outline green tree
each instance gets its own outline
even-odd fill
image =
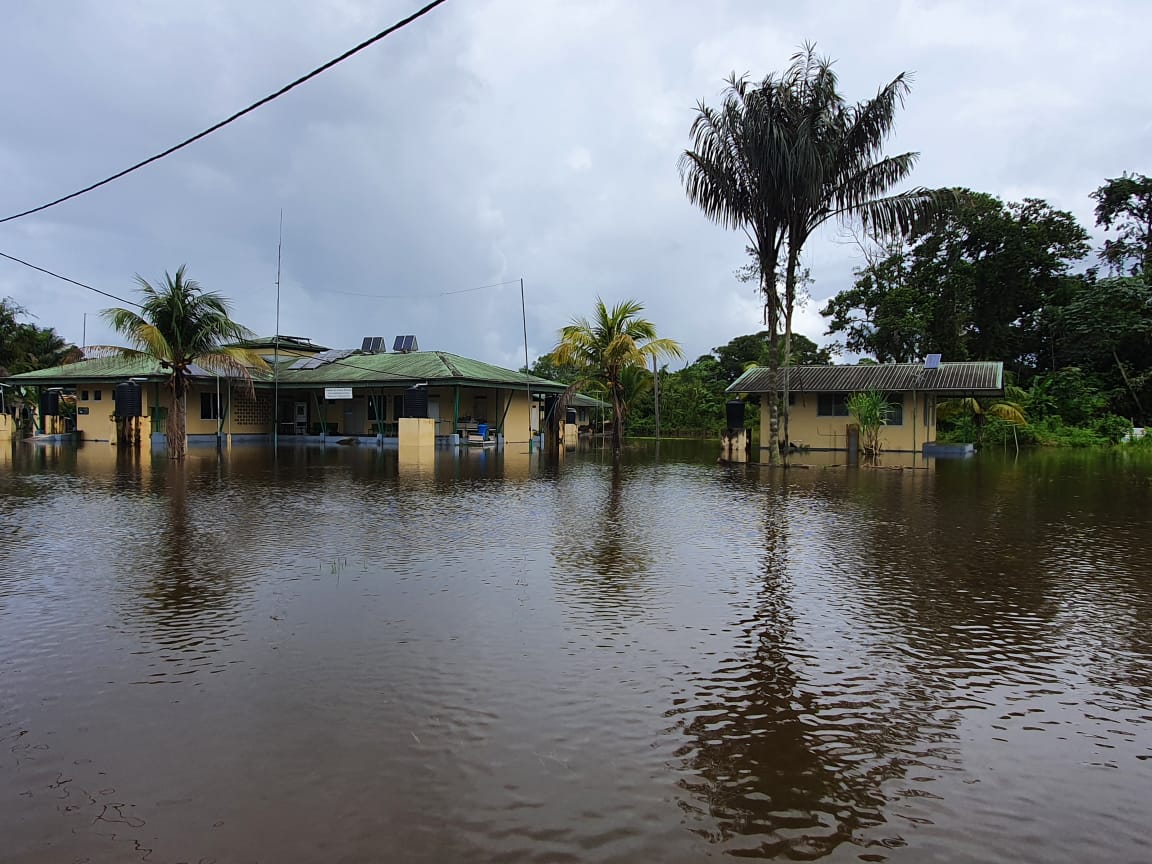
[[[1006,398],[986,398],[964,397],[942,400],[937,404],[937,419],[946,423],[967,420],[971,421],[976,431],[976,445],[983,446],[984,434],[989,419],[994,418],[1015,426],[1025,426],[1027,423],[1022,402],[1027,398],[1025,392],[1016,387],[1007,388]]]
[[[651,322],[638,316],[645,307],[635,300],[626,300],[610,308],[598,297],[592,319],[577,317],[559,332],[559,341],[551,355],[555,365],[571,367],[577,371],[576,386],[594,392],[603,393],[613,406],[612,437],[614,455],[619,455],[622,444],[622,432],[629,406],[627,386],[639,374],[626,371],[632,368],[646,369],[651,358],[683,356],[679,344],[671,339],[658,337],[655,327]]]
[[[545,354],[538,358],[530,368],[522,367],[518,370],[522,373],[526,371],[531,375],[549,380],[567,384],[575,383],[579,374],[571,367],[558,365],[553,360],[551,354]]]
[[[0,378],[76,361],[82,356],[79,349],[62,338],[51,328],[43,328],[19,319],[28,316],[27,310],[10,298],[0,298]]]
[[[1071,268],[1089,253],[1088,234],[1071,214],[1034,199],[1006,205],[994,196],[959,191],[956,203],[943,211],[931,225],[915,232],[908,245],[895,248],[857,272],[853,288],[835,295],[820,312],[830,319],[829,334],[844,333],[849,350],[869,353],[884,361],[909,361],[933,350],[950,360],[982,359],[1001,360],[1023,377],[1033,375],[1052,348],[1053,333],[1045,323],[1043,310],[1082,279]]]
[[[1116,233],[1116,239],[1107,239],[1099,255],[1114,274],[1126,274],[1152,280],[1152,178],[1137,173],[1129,174],[1125,171],[1120,178],[1109,179],[1091,195],[1098,202],[1095,211],[1097,225]]]
[[[251,332],[231,319],[230,303],[217,293],[207,292],[195,281],[186,278],[186,267],[181,265],[174,277],[165,272],[165,284],[154,286],[137,275],[137,280],[142,297],[139,311],[121,308],[105,309],[102,314],[106,321],[130,342],[130,347],[101,346],[94,351],[130,358],[145,357],[156,360],[168,372],[167,385],[173,397],[165,429],[169,458],[183,459],[186,454],[186,400],[193,363],[211,372],[238,378],[252,390],[251,368],[268,369],[267,365],[256,352],[227,344],[251,337]]]

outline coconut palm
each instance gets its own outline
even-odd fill
[[[129,341],[129,347],[99,346],[93,352],[129,358],[151,358],[168,372],[167,385],[173,396],[165,427],[169,458],[182,459],[186,453],[186,398],[194,364],[208,371],[238,379],[252,393],[251,368],[268,369],[267,364],[254,352],[226,344],[252,336],[251,332],[231,319],[230,303],[219,294],[204,291],[200,284],[186,277],[186,266],[182,265],[173,276],[165,272],[165,283],[156,287],[137,275],[142,298],[139,311],[121,308],[104,309],[102,315],[109,325]]]
[[[645,307],[635,300],[625,300],[608,309],[601,298],[597,298],[592,319],[577,317],[560,331],[558,343],[550,354],[554,363],[574,368],[579,376],[575,386],[606,394],[613,407],[612,438],[614,454],[620,454],[622,429],[630,405],[626,386],[634,367],[645,371],[652,357],[682,357],[681,347],[674,340],[658,337],[654,324],[637,316]]]

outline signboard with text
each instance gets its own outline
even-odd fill
[[[352,387],[328,387],[324,389],[325,400],[348,400],[353,398]]]

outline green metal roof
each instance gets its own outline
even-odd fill
[[[418,383],[521,387],[530,384],[536,390],[547,392],[562,392],[566,385],[441,351],[423,351],[407,353],[354,354],[310,369],[290,369],[280,375],[280,387],[306,387],[339,385],[382,386],[398,386]]]
[[[410,386],[414,384],[515,387],[530,385],[535,392],[562,392],[566,385],[446,352],[426,351],[409,353],[353,354],[309,369],[280,368],[279,383],[281,388],[340,386]],[[128,359],[112,357],[92,359],[13,376],[6,380],[15,383],[53,385],[78,383],[85,381],[122,381],[134,376],[164,381],[168,374],[157,361],[147,358]],[[252,375],[258,385],[271,385],[271,373],[257,372]],[[194,367],[195,377],[214,378],[214,373]]]

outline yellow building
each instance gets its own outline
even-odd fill
[[[437,443],[452,444],[481,432],[496,443],[527,443],[537,430],[543,399],[563,392],[565,385],[441,351],[385,351],[377,343],[376,350],[328,349],[301,338],[281,336],[248,341],[242,345],[260,354],[273,369],[252,372],[252,384],[194,367],[186,404],[188,441],[263,439],[349,439],[376,444],[399,443],[401,417],[431,418]],[[75,395],[75,427],[83,440],[114,442],[125,435],[125,425],[117,416],[117,386],[137,388],[141,404],[141,437],[162,442],[173,396],[160,364],[148,359],[102,358],[11,376],[9,383]]]
[[[891,415],[881,434],[882,448],[887,452],[918,452],[936,437],[936,404],[939,399],[1003,395],[1003,364],[999,362],[960,362],[929,364],[879,364],[793,367],[778,372],[781,394],[786,382],[789,390],[789,436],[791,445],[816,450],[846,450],[854,422],[847,409],[847,399],[855,393],[873,391],[884,393],[892,409]],[[769,446],[768,401],[762,396],[770,391],[771,375],[768,368],[754,366],[727,388],[731,394],[761,394],[761,450]]]

